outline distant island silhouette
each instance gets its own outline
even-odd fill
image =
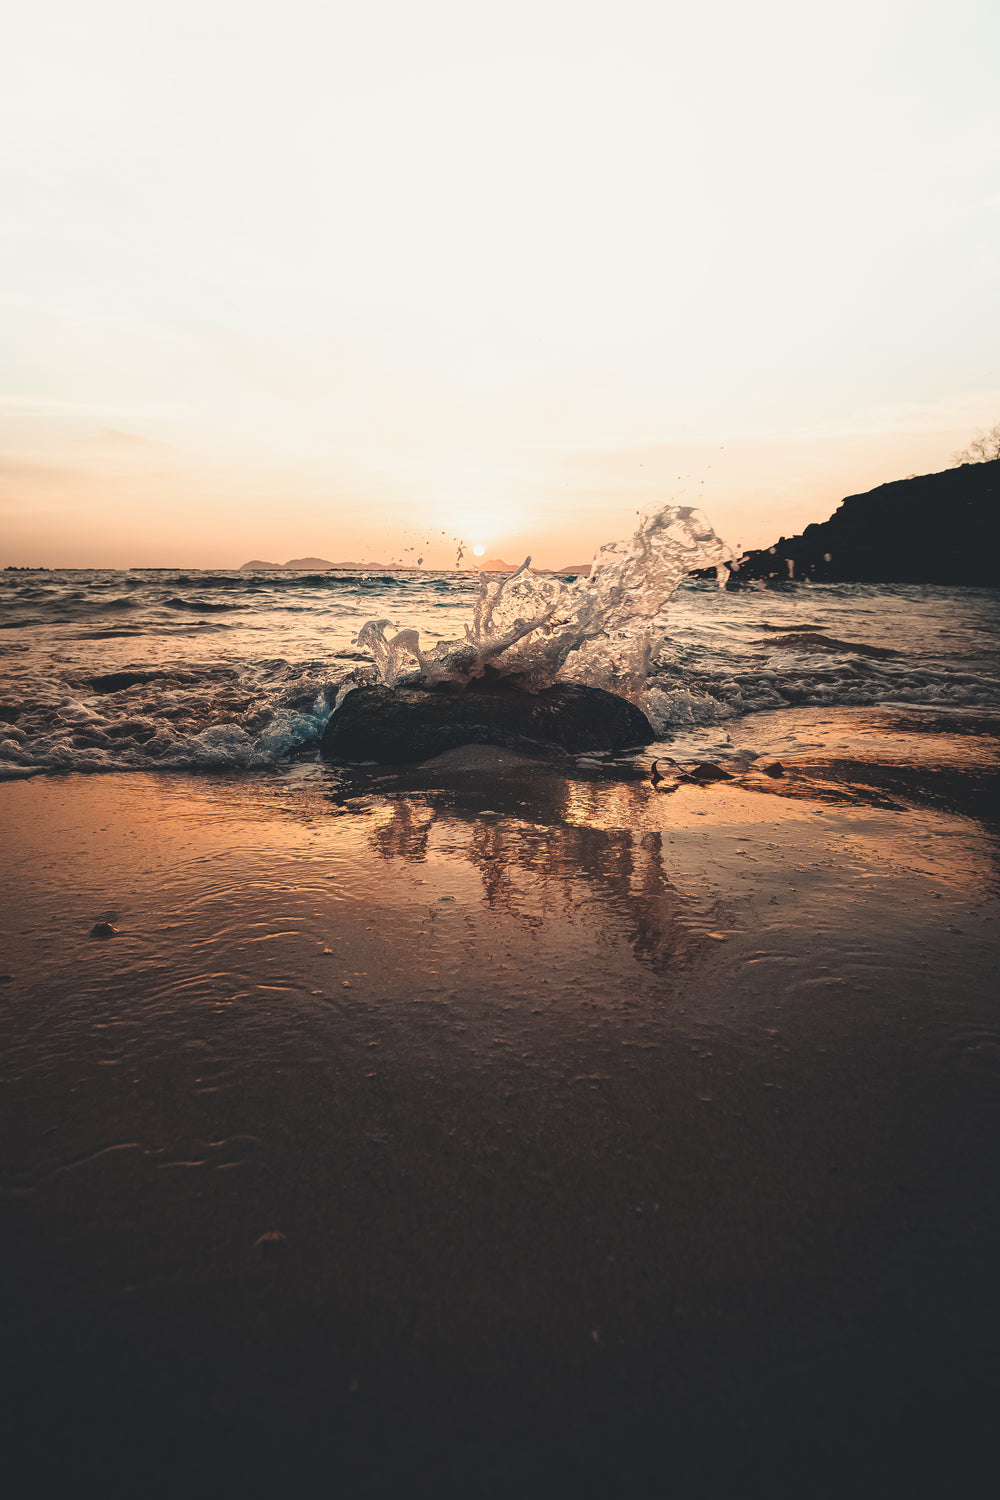
[[[238,571],[292,571],[321,572],[325,571],[368,572],[417,571],[415,564],[348,561],[335,562],[317,557],[302,557],[279,563],[261,559],[253,559],[241,565]],[[431,572],[445,571],[469,573],[514,573],[520,565],[506,562],[500,559],[489,559],[470,568],[441,570],[432,568],[425,570]],[[532,570],[539,573],[553,573],[561,575],[578,575],[590,573],[591,564],[587,562],[554,569],[537,568]]]
[[[812,581],[997,586],[1000,580],[1000,462],[999,458],[884,484],[868,492],[846,497],[828,521],[808,525],[800,536],[781,537],[771,547],[744,553],[728,586],[759,580],[777,582],[791,578]],[[714,576],[714,569],[705,569],[694,576]]]
[[[317,557],[294,558],[282,564],[260,559],[253,559],[241,565],[238,571],[304,571],[309,572],[332,571],[390,571],[399,570],[409,565],[350,561],[335,562]]]

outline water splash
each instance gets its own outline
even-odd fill
[[[693,570],[714,565],[724,585],[733,551],[715,533],[704,515],[694,507],[669,505],[643,521],[631,541],[609,542],[598,551],[590,575],[571,582],[531,573],[529,557],[516,572],[497,581],[482,577],[471,624],[466,624],[464,640],[439,643],[424,652],[417,630],[403,629],[388,637],[389,619],[369,620],[358,633],[356,645],[370,653],[381,681],[390,687],[414,675],[428,687],[448,681],[463,686],[491,671],[537,691],[559,680],[584,681],[635,698],[644,687],[653,643],[665,632],[667,607],[680,582]]]

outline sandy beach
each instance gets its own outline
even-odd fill
[[[455,752],[419,768],[334,770],[309,757],[262,773],[37,777],[0,786],[7,853],[2,1000],[7,1493],[19,1496],[437,1495],[986,1496],[997,1479],[988,1382],[995,1336],[997,1027],[997,720],[986,715],[808,708],[742,721],[732,748],[780,751],[780,777],[750,768],[711,786],[657,787],[642,762],[614,771],[567,767],[488,750]]]

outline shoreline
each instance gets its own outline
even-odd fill
[[[657,792],[640,770],[630,780],[495,752],[453,753],[423,767],[342,772],[303,761],[266,773],[41,776],[0,786],[11,849],[2,1014],[10,1351],[6,1449],[25,1494],[262,1494],[344,1484],[360,1495],[597,1493],[803,1496],[977,1493],[993,1462],[986,1394],[996,1241],[991,1165],[1000,1038],[995,1016],[998,898],[994,720],[886,711],[808,710],[781,712],[783,775]],[[765,715],[729,727],[740,746],[779,743]],[[102,919],[118,928],[106,941],[89,934]]]

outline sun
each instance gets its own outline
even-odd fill
[[[483,555],[485,551],[485,546],[481,544],[475,544],[472,550],[474,555],[478,557]]]

